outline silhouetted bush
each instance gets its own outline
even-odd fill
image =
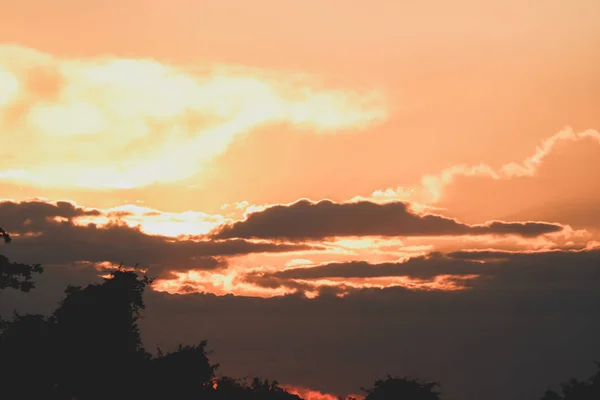
[[[600,399],[600,363],[596,363],[598,369],[595,374],[584,381],[573,379],[565,383],[561,384],[561,392],[560,394],[552,390],[548,390],[540,400],[596,400]]]
[[[393,399],[402,400],[440,400],[440,393],[435,390],[439,385],[432,382],[421,382],[415,379],[399,378],[388,376],[383,380],[377,380],[373,388],[367,389],[362,388],[367,394],[365,400],[389,400]]]
[[[0,254],[0,292],[7,288],[11,288],[25,292],[32,290],[35,286],[32,280],[33,273],[43,273],[43,268],[38,264],[30,265],[26,264],[10,262],[8,258]],[[7,244],[11,242],[11,237],[4,229],[0,227],[0,238]]]

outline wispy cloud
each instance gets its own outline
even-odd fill
[[[0,134],[3,144],[0,155],[4,161],[0,170],[0,180],[47,187],[133,188],[159,182],[174,182],[186,179],[203,170],[214,157],[223,153],[235,137],[265,124],[287,124],[322,132],[329,132],[341,129],[360,129],[385,119],[388,113],[381,92],[357,93],[349,90],[324,88],[308,76],[220,66],[196,68],[163,64],[149,59],[100,58],[83,60],[60,58],[17,46],[0,46]]]
[[[434,204],[442,198],[444,189],[454,181],[459,176],[476,177],[486,177],[496,180],[505,180],[522,177],[534,177],[545,160],[561,142],[589,140],[600,144],[600,132],[592,129],[576,132],[572,128],[568,127],[542,141],[533,154],[528,157],[521,162],[509,162],[502,165],[498,168],[494,168],[488,164],[483,162],[479,164],[458,164],[450,166],[435,174],[426,174],[421,178],[420,186],[416,187],[401,186],[396,188],[387,188],[374,191],[369,198],[375,201],[409,201],[425,204]]]

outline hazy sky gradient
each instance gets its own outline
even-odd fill
[[[600,305],[600,179],[600,1],[473,1],[253,1],[131,0],[86,2],[71,0],[0,0],[0,223],[16,240],[1,251],[14,261],[39,262],[49,266],[36,291],[24,297],[8,292],[0,310],[49,310],[67,283],[91,281],[120,263],[137,264],[157,279],[143,332],[149,344],[173,345],[206,337],[226,373],[267,375],[292,386],[337,394],[354,392],[382,373],[414,374],[441,381],[448,398],[530,398],[565,377],[585,374],[600,352],[592,307]]]

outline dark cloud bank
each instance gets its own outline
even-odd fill
[[[275,378],[282,382],[338,393],[354,391],[386,373],[424,377],[442,382],[446,399],[480,399],[495,400],[536,398],[549,384],[562,382],[565,376],[588,376],[593,370],[593,360],[600,358],[600,250],[523,254],[479,252],[475,257],[499,260],[489,264],[478,264],[489,278],[473,281],[471,289],[459,292],[413,291],[400,288],[356,290],[343,298],[325,294],[310,300],[298,295],[267,299],[203,294],[178,295],[150,292],[147,296],[147,310],[141,326],[148,347],[173,348],[178,342],[189,343],[208,338],[215,360],[223,365],[223,373],[239,376],[258,374]],[[38,288],[26,296],[7,290],[2,301],[1,311],[6,314],[14,307],[22,311],[49,311],[53,309],[66,282],[87,283],[96,279],[91,270],[50,267],[38,280]],[[441,272],[454,273],[474,269],[473,254],[452,253],[419,259],[401,270],[392,269],[385,275],[404,274],[424,276]],[[347,269],[322,274],[330,276],[365,276],[373,266],[349,263]]]
[[[204,294],[178,295],[150,292],[146,295],[147,309],[141,324],[147,348],[160,347],[171,350],[177,343],[193,343],[207,338],[215,360],[223,365],[223,373],[236,376],[263,375],[287,383],[335,393],[354,392],[385,374],[409,375],[441,381],[446,399],[518,400],[536,398],[550,384],[557,384],[570,376],[587,377],[594,369],[592,361],[600,359],[600,250],[522,254],[502,252],[457,252],[417,258],[403,264],[390,263],[377,265],[362,263],[329,264],[308,270],[295,268],[269,276],[279,284],[293,278],[390,276],[403,275],[427,277],[443,274],[477,273],[483,277],[470,282],[471,289],[459,292],[417,291],[399,288],[355,290],[342,299],[327,293],[310,300],[298,295],[267,299]],[[6,228],[17,233],[31,232],[33,227],[44,235],[28,237],[22,236],[0,251],[17,262],[27,258],[45,264],[46,272],[36,279],[38,288],[26,295],[7,289],[0,299],[0,313],[8,316],[15,308],[22,312],[52,312],[66,284],[86,284],[97,280],[97,270],[71,263],[79,258],[147,263],[174,259],[184,263],[190,256],[213,257],[260,249],[264,251],[284,251],[270,243],[253,243],[242,240],[211,242],[174,242],[164,238],[147,236],[134,229],[117,226],[104,230],[92,226],[76,227],[68,222],[48,221],[56,211],[49,212],[43,206],[14,219],[0,205],[0,218],[7,221]],[[67,219],[80,212],[61,205],[61,216]],[[317,231],[309,223],[301,236]],[[444,220],[451,230],[464,225]],[[271,231],[263,237],[279,237],[282,231]],[[24,224],[23,217],[32,220]]]
[[[357,278],[407,276],[423,279],[430,279],[440,275],[469,275],[474,274],[497,279],[513,279],[521,282],[525,279],[530,279],[530,284],[546,281],[550,278],[562,281],[579,280],[583,282],[587,279],[600,280],[600,260],[596,251],[554,251],[530,253],[495,251],[459,251],[445,254],[439,253],[431,253],[426,256],[414,257],[405,262],[372,264],[364,261],[358,261],[339,263],[330,263],[312,267],[289,268],[279,272],[263,275],[263,276],[283,280],[290,279]]]
[[[116,223],[105,227],[99,227],[93,224],[78,227],[73,220],[78,217],[103,215],[99,210],[87,210],[66,202],[58,202],[56,205],[39,201],[15,203],[0,201],[0,220],[4,228],[14,236],[20,235],[10,246],[2,249],[5,255],[11,259],[29,263],[64,264],[85,261],[94,263],[106,261],[128,265],[140,264],[149,269],[151,274],[161,274],[166,270],[213,269],[225,266],[224,257],[251,253],[274,252],[286,252],[313,249],[319,249],[319,246],[249,241],[244,239],[222,240],[177,240],[165,237],[144,234],[139,229]]]
[[[365,201],[350,203],[337,203],[327,200],[316,202],[302,200],[289,205],[277,205],[249,215],[246,220],[224,226],[213,235],[218,239],[235,238],[290,239],[295,240],[318,239],[339,236],[429,236],[452,235],[478,235],[485,234],[506,235],[510,234],[531,237],[562,230],[562,225],[539,222],[504,222],[496,221],[483,225],[470,225],[461,223],[453,219],[435,215],[419,215],[410,211],[407,204],[399,202],[381,204]]]

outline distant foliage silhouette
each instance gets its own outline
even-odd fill
[[[215,381],[215,390],[212,399],[219,400],[235,399],[254,400],[268,399],[269,400],[302,400],[298,395],[291,394],[279,386],[276,381],[263,380],[259,378],[253,378],[250,382],[243,380],[238,380],[228,377],[222,377]]]
[[[2,238],[4,242],[5,243],[9,243],[11,242],[11,238],[9,234],[1,227],[0,228],[0,238]]]
[[[204,341],[194,346],[186,346],[180,345],[175,352],[171,352],[164,354],[160,350],[157,357],[151,359],[146,368],[147,389],[150,389],[144,398],[148,399],[185,398],[192,396],[199,398],[207,398],[209,393],[213,390],[213,382],[215,371],[218,365],[211,365],[206,352],[206,342]]]
[[[34,282],[32,280],[32,275],[35,273],[43,273],[43,268],[38,264],[31,265],[11,262],[8,258],[0,254],[0,292],[7,288],[11,288],[25,292],[28,292],[35,288]],[[6,245],[12,241],[11,237],[4,229],[0,227],[0,237]]]
[[[600,363],[596,362],[596,365],[598,369],[595,374],[590,377],[585,381],[581,381],[577,379],[572,379],[569,381],[561,384],[561,392],[559,393],[552,390],[547,391],[540,400],[596,400],[600,399]]]
[[[388,375],[385,379],[376,381],[373,388],[367,389],[362,388],[367,394],[365,400],[440,400],[440,393],[436,391],[438,384],[431,382],[421,382],[415,379],[401,378],[393,377]]]
[[[65,291],[65,296],[54,313],[49,317],[38,315],[15,315],[0,333],[1,398],[11,400],[47,399],[52,400],[128,400],[137,399],[150,400],[183,399],[232,400],[301,400],[298,396],[288,393],[275,382],[256,378],[249,382],[214,376],[218,366],[209,362],[205,340],[196,345],[180,345],[175,351],[163,353],[160,349],[155,357],[144,350],[137,322],[144,307],[143,294],[151,280],[134,272],[117,269],[101,283],[80,287],[68,286]]]

